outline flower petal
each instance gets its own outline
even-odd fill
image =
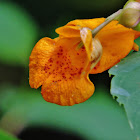
[[[74,20],[65,25],[65,26],[57,28],[56,30],[56,34],[57,33],[62,36],[67,37],[80,37],[80,29],[83,27],[87,27],[91,29],[93,29],[100,25],[100,24],[104,22],[105,18],[97,18],[93,19],[88,19],[78,20]]]
[[[134,42],[132,50],[133,49],[135,51],[139,51],[139,46],[135,43]]]
[[[85,47],[89,61],[91,61],[91,54],[93,49],[92,44],[92,34],[91,30],[85,27],[86,28],[82,28],[80,31],[81,39]]]
[[[77,44],[80,42],[80,38],[71,38],[67,39],[65,38],[58,38],[56,42],[55,41],[48,38],[44,38],[39,41],[33,50],[31,55],[30,58],[30,73],[29,77],[30,81],[30,84],[32,88],[37,88],[42,85],[42,90],[41,92],[45,100],[51,102],[62,105],[72,105],[78,103],[83,102],[86,100],[93,94],[94,90],[94,86],[88,77],[89,69],[88,67],[89,63],[86,52],[84,48],[77,50],[76,49]]]
[[[99,32],[96,37],[99,39],[103,47],[103,53],[101,59],[98,64],[94,67],[94,69],[89,72],[93,74],[98,73],[100,73],[110,68],[116,64],[120,61],[120,59],[124,58],[125,56],[129,54],[129,53],[133,47],[135,35],[133,30],[126,28],[122,26],[123,27],[116,28],[116,26],[113,30],[113,27],[110,31],[109,29],[107,30],[105,29]]]
[[[75,26],[78,25],[76,26],[86,27],[90,28],[92,30],[98,26],[105,21],[105,18],[95,18],[93,19],[86,19],[78,20],[74,20],[66,24],[67,27],[67,25],[69,26],[72,25],[70,26]]]
[[[117,63],[129,53],[133,46],[132,44],[133,44],[134,39],[135,39],[140,36],[140,32],[127,28],[120,24],[118,24],[118,21],[112,21],[102,29],[101,30],[96,36],[96,38],[98,38],[101,43],[103,47],[103,55],[101,60],[96,66],[90,73],[100,73],[108,69],[113,66]],[[57,29],[56,28],[57,33],[64,37],[78,37],[80,34],[80,27],[86,27],[92,29],[96,28],[99,25],[105,21],[105,19],[103,18],[96,18],[98,19],[79,20],[75,20],[70,22],[64,26]],[[91,52],[90,54],[91,47],[86,47],[85,45],[88,57],[90,57]],[[86,44],[90,42],[86,40]],[[87,39],[90,40],[90,39],[91,38]],[[97,68],[98,66],[98,70]]]
[[[66,77],[66,79],[63,78],[60,76],[61,77],[57,77],[57,81],[54,77],[54,81],[52,83],[52,78],[47,78],[42,87],[42,88],[41,92],[44,99],[49,102],[57,104],[64,106],[68,106],[80,103],[85,101],[93,94],[94,90],[94,85],[85,77],[79,77],[72,79],[67,79],[67,76]]]
[[[53,51],[55,48],[55,41],[49,38],[45,37],[38,41],[38,42],[33,49],[29,59],[30,60],[29,63],[29,83],[32,88],[36,88],[36,89],[42,85],[44,81],[45,77],[45,73],[46,74],[44,69],[47,62],[48,62],[49,58],[53,52]]]
[[[56,32],[57,33],[61,35],[61,36],[70,37],[80,37],[80,31],[81,27],[79,26],[73,26],[70,25],[66,26],[60,27],[55,30]]]

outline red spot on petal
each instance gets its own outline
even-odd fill
[[[80,68],[79,72],[77,73],[80,74],[81,74],[83,69],[84,68]]]
[[[47,61],[51,63],[53,62],[53,59],[51,58]]]

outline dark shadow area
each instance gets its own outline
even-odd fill
[[[8,2],[13,2],[15,3],[30,13],[31,17],[38,23],[43,33],[39,35],[42,37],[46,35],[52,37],[50,33],[52,29],[53,30],[52,32],[55,32],[55,28],[66,24],[68,22],[75,19],[87,19],[101,17],[106,17],[115,12],[119,9],[123,8],[123,6],[126,2],[128,0],[122,0],[124,1],[119,0],[118,2],[112,1],[102,1],[94,0],[83,1],[78,0],[74,1],[75,0],[70,1],[60,0],[50,0],[52,1],[44,0],[39,0],[41,1],[36,0],[32,1],[34,0],[11,0]],[[55,26],[54,29],[53,29],[52,25]],[[115,3],[116,4],[114,6],[113,3]],[[45,28],[45,32],[44,30]]]
[[[14,85],[20,85],[21,84],[21,80],[25,71],[25,68],[17,66],[8,65],[1,63],[0,64],[0,84],[7,83],[12,83]]]
[[[27,128],[21,132],[21,134],[17,137],[20,138],[22,140],[44,140],[42,139],[47,140],[57,140],[55,139],[60,140],[86,140],[82,138],[81,137],[69,132],[66,132],[64,129],[64,132],[56,129],[51,128],[35,127],[29,127]]]
[[[96,74],[90,74],[89,77],[91,81],[92,81],[95,86],[95,87],[99,85],[103,85],[102,86],[107,88],[105,89],[110,89],[110,86],[112,77],[109,77],[109,75],[108,70],[102,73]]]

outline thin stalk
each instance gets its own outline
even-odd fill
[[[122,10],[121,8],[120,10],[119,10],[108,17],[106,18],[105,22],[104,22],[94,29],[93,28],[92,33],[93,39],[97,33],[104,27],[113,20],[116,19],[117,19],[117,17],[121,14]],[[81,41],[78,45],[76,49],[78,50],[84,46],[83,42]]]
[[[92,31],[92,35],[93,37],[104,27],[113,20],[121,14],[122,10],[121,8],[120,10],[119,10],[108,17],[106,18],[105,22],[104,22],[97,27],[93,30]]]

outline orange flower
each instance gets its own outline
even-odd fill
[[[29,83],[32,88],[37,88],[42,86],[41,92],[44,99],[49,102],[55,103],[61,105],[72,105],[80,103],[86,101],[94,92],[94,87],[93,83],[89,80],[88,73],[99,73],[104,71],[115,65],[117,63],[123,58],[132,50],[134,43],[134,39],[140,36],[140,32],[137,32],[131,29],[126,28],[118,23],[117,21],[113,21],[103,28],[95,37],[93,40],[91,31],[99,25],[104,22],[105,18],[96,18],[98,19],[80,20],[75,20],[70,22],[66,25],[55,30],[59,35],[59,37],[55,39],[51,39],[46,37],[41,39],[35,46],[32,52],[30,57],[29,68]],[[81,40],[83,41],[85,47],[83,47],[80,49],[76,49]],[[92,63],[98,63],[92,70],[90,70]],[[103,54],[102,51],[102,46],[103,48]],[[87,27],[89,28],[82,28]]]

